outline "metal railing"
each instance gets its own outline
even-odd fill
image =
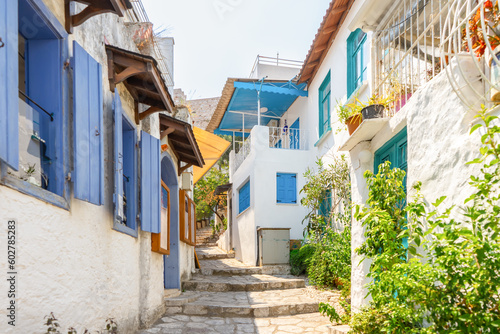
[[[304,130],[285,128],[273,127],[269,127],[269,147],[272,148],[282,149],[301,150],[308,150],[308,137]]]
[[[157,60],[158,66],[162,74],[163,79],[168,87],[174,87],[174,82],[173,77],[168,68],[165,58],[162,53],[158,45],[157,37],[153,33],[152,39],[152,43],[153,57]],[[151,22],[149,18],[143,5],[141,0],[130,0],[133,7],[132,9],[127,11],[127,17],[130,22]]]
[[[234,168],[235,171],[239,168],[245,159],[247,158],[250,153],[251,147],[251,136],[248,136],[244,142],[241,145],[238,150],[239,151],[235,151],[235,155]]]
[[[411,96],[425,83],[441,72],[443,57],[440,51],[441,34],[449,5],[449,1],[443,0],[401,0],[394,3],[375,31],[373,37],[373,54],[372,59],[373,69],[374,93],[391,99],[388,117],[393,115],[403,107]]]
[[[292,60],[279,58],[278,54],[277,57],[270,57],[262,56],[258,55],[254,63],[254,65],[251,72],[249,77],[252,78],[254,77],[255,73],[258,69],[259,64],[265,65],[269,65],[286,67],[300,69],[302,68],[303,62],[301,61]]]

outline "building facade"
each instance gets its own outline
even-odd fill
[[[44,317],[53,311],[63,328],[98,330],[103,329],[107,318],[114,318],[122,333],[132,333],[155,322],[164,312],[164,289],[180,289],[180,279],[189,278],[194,268],[194,205],[187,206],[185,215],[180,213],[182,202],[191,203],[192,185],[183,181],[182,173],[191,171],[193,165],[203,167],[203,160],[193,136],[191,124],[170,117],[176,107],[172,99],[173,78],[165,61],[173,57],[161,57],[162,40],[156,40],[140,1],[114,0],[84,2],[57,0],[12,0],[0,2],[2,47],[0,51],[0,157],[0,215],[3,220],[15,220],[17,229],[16,288],[17,319],[15,328],[2,322],[1,333],[37,333],[43,331]]]

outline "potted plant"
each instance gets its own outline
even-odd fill
[[[349,135],[351,135],[357,128],[361,124],[362,120],[361,109],[363,108],[356,102],[345,105],[339,101],[337,101],[337,105],[336,109],[338,118],[340,122],[346,124],[348,129]],[[355,99],[359,102],[359,100]]]
[[[394,101],[392,94],[384,98],[379,96],[378,94],[374,94],[368,100],[367,104],[361,103],[362,108],[361,112],[363,119],[383,118],[384,114],[384,110],[389,107],[390,103]]]

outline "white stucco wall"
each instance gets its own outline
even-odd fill
[[[18,281],[18,307],[16,328],[6,327],[6,321],[0,322],[0,333],[44,333],[44,317],[53,311],[64,330],[73,325],[80,333],[85,328],[94,331],[103,329],[107,318],[115,318],[121,333],[134,333],[138,328],[152,324],[164,311],[163,295],[164,289],[163,255],[151,252],[151,234],[139,230],[137,238],[113,230],[113,191],[114,187],[112,94],[109,88],[105,43],[138,52],[124,25],[124,19],[112,14],[102,14],[94,17],[75,29],[73,34],[68,37],[69,52],[72,57],[72,41],[75,40],[101,64],[103,77],[105,181],[104,206],[96,206],[70,197],[69,210],[62,209],[0,184],[0,220],[16,219],[18,223],[17,247]],[[194,267],[193,247],[180,243],[181,271],[184,277],[189,277]],[[118,87],[125,113],[134,121],[133,100],[122,83]],[[64,19],[64,0],[44,0],[62,24]],[[159,124],[157,114],[149,117],[147,129],[154,136],[159,137]],[[5,268],[6,257],[1,256],[0,267]],[[2,224],[0,235],[6,235],[6,224]],[[5,308],[1,307],[0,316],[5,319]],[[1,289],[6,292],[6,283],[2,279]],[[6,250],[4,238],[0,243]],[[135,127],[140,134],[141,124]]]
[[[310,151],[269,148],[269,128],[264,126],[255,126],[251,134],[251,151],[249,155],[232,176],[233,190],[233,217],[235,217],[233,227],[233,246],[235,250],[236,258],[250,264],[255,264],[257,259],[256,248],[256,227],[279,228],[290,228],[290,239],[302,239],[304,226],[301,221],[307,214],[307,209],[300,205],[300,190],[305,184],[303,174],[310,161]],[[292,173],[297,174],[297,204],[280,204],[276,202],[276,173]],[[250,178],[250,208],[238,215],[238,189]]]

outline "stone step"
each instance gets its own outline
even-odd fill
[[[305,287],[305,279],[299,279],[293,276],[276,276],[256,274],[257,275],[225,276],[214,276],[196,275],[189,281],[182,282],[183,289],[189,291],[207,291],[216,292],[239,291],[254,291],[275,290],[296,289]]]
[[[291,267],[288,265],[277,265],[257,267],[245,265],[233,258],[228,259],[210,260],[201,260],[200,263],[201,269],[197,269],[197,273],[208,276],[230,276],[253,275],[290,275],[290,271]]]
[[[164,298],[165,304],[168,307],[176,307],[188,304],[189,303],[196,301],[199,296],[197,293],[193,292],[184,292],[179,295],[179,296],[167,298]]]
[[[208,260],[213,259],[211,260],[218,259],[228,259],[233,258],[236,256],[233,254],[205,254],[201,253],[203,254],[197,254],[199,260]]]
[[[197,242],[196,245],[196,247],[217,247],[217,243],[215,242]]]
[[[225,317],[236,317],[259,318],[294,315],[318,312],[319,302],[309,297],[305,293],[305,289],[290,289],[288,290],[277,290],[253,292],[207,292],[199,291],[195,292],[198,296],[195,301],[184,303],[177,305],[167,304],[166,311],[167,315],[177,314],[188,315],[218,316]]]

